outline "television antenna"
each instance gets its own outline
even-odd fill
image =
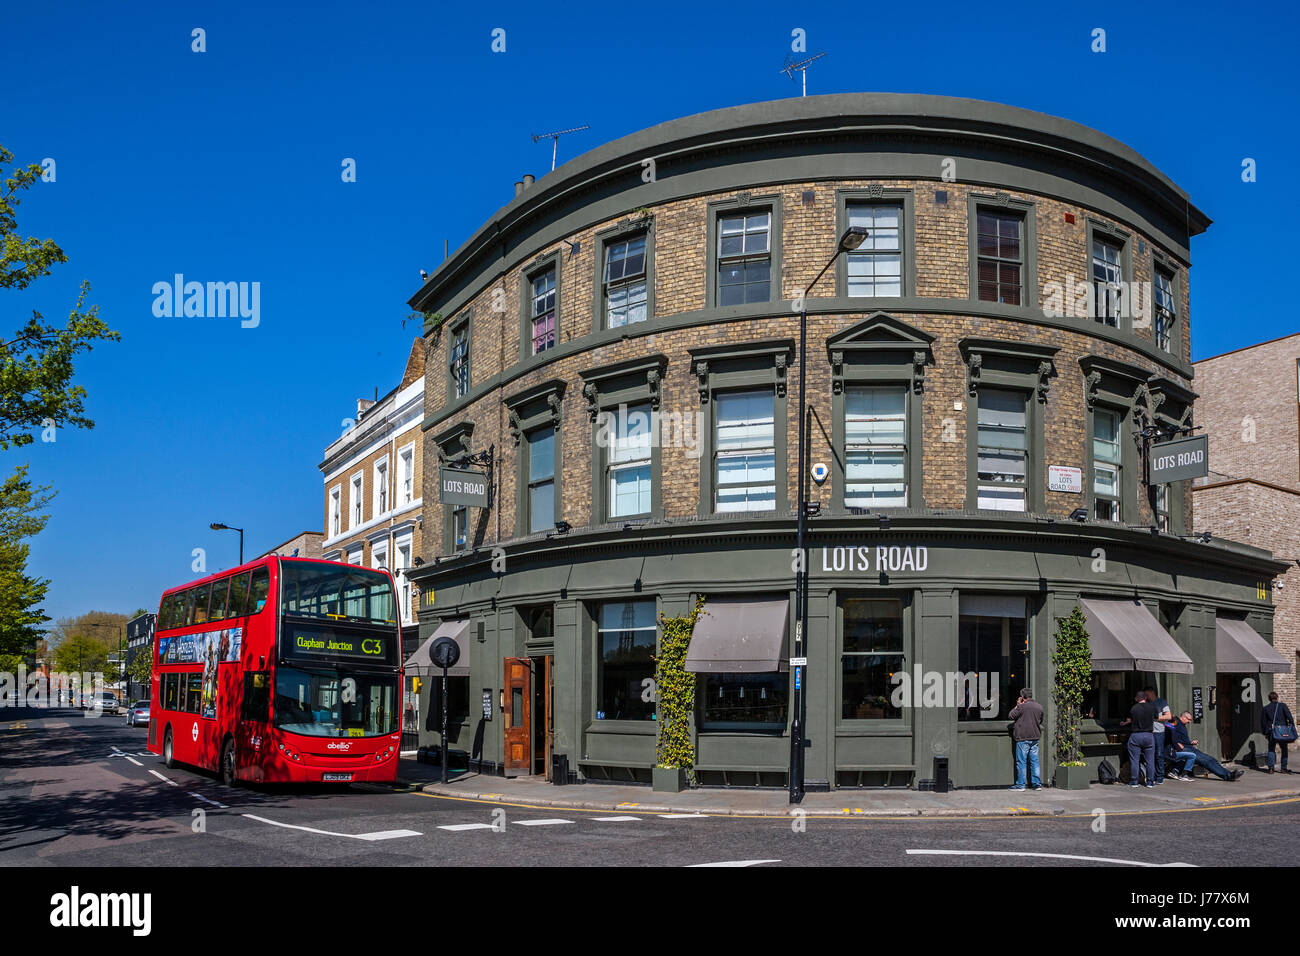
[[[589,129],[590,125],[584,125],[579,127],[562,130],[550,133],[538,134],[532,134],[532,140],[536,143],[545,138],[551,138],[553,143],[552,163],[551,170],[554,171],[556,165],[556,161],[558,138],[563,135]]]
[[[800,71],[802,79],[802,96],[807,97],[806,73],[808,66],[816,60],[827,55],[824,51],[811,57],[795,62],[791,56],[787,55],[785,65],[780,72],[784,73],[793,81],[795,71]]]

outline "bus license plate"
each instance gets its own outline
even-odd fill
[[[350,773],[323,773],[321,780],[328,782],[350,782],[354,775]]]

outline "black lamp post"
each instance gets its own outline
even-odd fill
[[[806,443],[807,412],[806,391],[806,297],[816,284],[842,254],[857,249],[870,233],[865,227],[851,226],[841,235],[835,253],[800,295],[799,392],[797,548],[799,559],[796,572],[796,623],[794,657],[801,660],[805,657],[805,635],[807,615],[807,557],[805,549],[805,530],[808,513]],[[805,696],[803,688],[805,665],[796,662],[789,778],[789,803],[800,803],[804,794],[804,756]]]
[[[226,530],[238,531],[240,536],[239,553],[239,564],[243,565],[243,539],[244,529],[231,527],[223,523],[211,523],[210,528],[215,531]]]

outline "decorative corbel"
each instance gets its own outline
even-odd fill
[[[876,183],[871,183],[866,186],[866,194],[869,199],[881,199],[884,195],[884,188],[882,184]]]
[[[786,393],[786,374],[787,370],[788,356],[784,354],[777,354],[775,358],[776,386],[775,389],[777,397],[785,397]]]
[[[1009,193],[1003,191],[999,191],[994,194],[994,201],[999,205],[1005,207],[1009,205],[1011,197]]]
[[[1095,406],[1098,391],[1102,376],[1100,372],[1094,370],[1089,372],[1085,378],[1085,398],[1086,406],[1090,409]]]
[[[752,194],[748,191],[742,191],[734,197],[736,205],[741,208],[748,207],[752,200]]]
[[[562,397],[554,391],[547,395],[547,404],[550,410],[550,414],[552,426],[558,430],[561,424],[562,416]]]
[[[521,442],[523,434],[522,423],[520,417],[515,409],[508,409],[508,425],[515,447],[519,446]]]
[[[661,374],[659,368],[652,368],[647,371],[646,377],[652,411],[659,411],[661,404]]]
[[[974,353],[969,356],[967,367],[967,382],[968,394],[973,397],[977,394],[979,385],[982,368],[982,355],[978,353]]]
[[[1053,368],[1051,361],[1043,361],[1039,363],[1038,372],[1037,399],[1042,404],[1046,404],[1050,387],[1050,378]]]
[[[912,383],[913,394],[920,395],[924,392],[924,379],[927,355],[925,351],[921,350],[915,350],[912,355],[913,376]]]
[[[844,389],[844,380],[843,376],[844,368],[844,352],[840,350],[831,351],[830,357],[832,369],[832,386],[833,394],[841,394]]]
[[[698,382],[699,400],[701,405],[707,405],[709,401],[709,367],[707,361],[698,361],[695,366],[695,372],[698,378]]]
[[[586,401],[588,411],[591,422],[596,422],[599,414],[599,390],[594,382],[588,382],[583,387],[583,395]]]

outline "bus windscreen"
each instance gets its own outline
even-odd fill
[[[280,577],[281,607],[283,614],[299,617],[359,621],[392,625],[396,623],[394,598],[390,581],[386,574],[359,567],[344,567],[306,562],[282,561]]]

